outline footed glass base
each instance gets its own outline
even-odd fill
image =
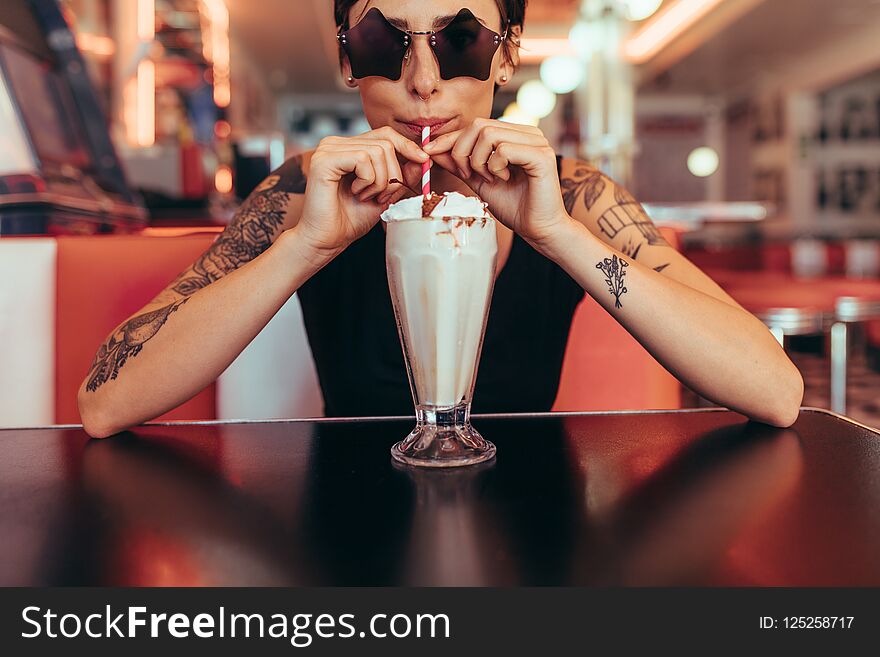
[[[484,439],[470,423],[469,403],[449,408],[440,408],[425,406],[416,407],[417,425],[406,438],[392,447],[391,452],[393,459],[404,464],[423,467],[454,467],[471,465],[488,461],[495,457],[496,451],[495,445]]]

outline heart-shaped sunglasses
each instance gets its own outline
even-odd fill
[[[353,77],[358,79],[370,76],[379,76],[394,80],[400,79],[403,62],[408,56],[413,36],[426,35],[437,60],[442,78],[446,80],[462,76],[485,80],[489,78],[493,56],[500,45],[507,37],[508,28],[501,35],[484,26],[468,8],[462,8],[451,21],[439,30],[423,31],[401,30],[390,23],[378,8],[373,7],[353,28],[338,31],[337,38],[349,59]]]

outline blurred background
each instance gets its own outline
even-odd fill
[[[671,242],[767,324],[799,366],[808,384],[804,404],[833,409],[875,426],[880,424],[880,78],[880,0],[529,0],[518,73],[496,96],[493,117],[538,125],[561,155],[585,158],[630,188]],[[368,130],[357,93],[342,85],[330,0],[2,0],[0,18],[0,427],[79,422],[74,395],[101,340],[211,244],[241,201],[272,168],[329,134],[350,135]],[[217,382],[163,419],[313,417],[321,414],[321,401],[295,295]],[[696,407],[709,405],[670,376],[590,298],[576,313],[556,406],[560,410]]]

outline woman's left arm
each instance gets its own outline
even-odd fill
[[[626,209],[642,223],[621,228],[621,249],[607,243],[615,237],[614,233],[601,239],[585,226],[588,221],[605,228],[610,217],[623,211],[615,195],[616,184],[607,179],[607,192],[597,200],[592,213],[577,212],[540,243],[532,243],[537,250],[560,265],[663,365],[683,383],[707,399],[770,425],[788,427],[796,420],[803,395],[802,376],[764,324],[727,297],[719,287],[677,251],[657,241],[659,234],[638,203]]]
[[[556,262],[633,335],[673,375],[703,397],[759,421],[784,428],[795,422],[803,396],[803,378],[764,324],[729,297],[721,288],[677,251],[668,246],[642,208],[624,189],[586,163],[566,161],[561,178],[557,176],[555,154],[537,129],[480,119],[471,127],[438,138],[438,145],[425,150],[443,167],[458,174],[485,201],[496,216],[547,257]]]

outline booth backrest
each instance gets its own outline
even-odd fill
[[[56,366],[55,419],[56,423],[76,423],[80,421],[76,403],[76,392],[92,361],[96,348],[119,323],[146,303],[208,247],[218,234],[217,229],[198,232],[177,231],[166,234],[153,230],[138,235],[76,236],[57,237],[57,279],[55,349]],[[564,362],[560,387],[554,411],[675,408],[680,406],[680,386],[676,379],[662,368],[626,330],[592,298],[586,297],[576,311]],[[217,417],[216,384],[212,384],[192,399],[157,419],[212,419]],[[677,233],[664,229],[664,235],[671,244],[678,245]]]
[[[207,248],[217,236],[216,230],[169,237],[134,235],[66,236],[57,238],[56,376],[56,423],[80,423],[76,400],[77,390],[88,370],[97,348],[117,325],[149,301]],[[161,416],[162,420],[191,419],[213,419],[215,415],[215,385],[212,384],[189,401]]]

